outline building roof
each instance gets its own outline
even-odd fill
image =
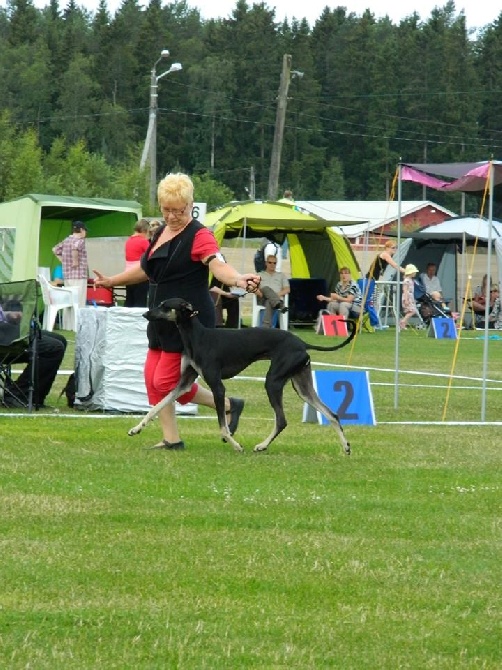
[[[352,219],[356,221],[367,221],[367,223],[357,223],[339,226],[348,238],[355,238],[393,222],[397,220],[399,203],[395,201],[295,201],[295,205],[308,212],[328,220],[345,219]],[[428,207],[439,211],[450,217],[456,217],[457,214],[429,200],[419,201],[401,201],[401,217],[409,215]]]

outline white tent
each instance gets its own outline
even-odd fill
[[[418,233],[429,236],[439,236],[450,235],[456,238],[466,235],[486,242],[489,237],[489,228],[490,222],[486,219],[482,217],[459,217],[450,219],[438,224],[422,228]],[[493,219],[491,223],[492,232],[491,236],[494,240],[498,237],[502,238],[502,222]]]
[[[487,196],[488,210],[487,223],[487,275],[489,279],[486,290],[490,292],[490,278],[492,247],[492,242],[494,238],[493,217],[493,205],[495,194],[501,200],[502,180],[502,162],[493,160],[468,163],[424,164],[410,164],[400,163],[398,167],[398,202],[402,204],[402,181],[414,182],[430,188],[446,192],[465,192],[481,196]],[[486,384],[488,365],[488,352],[489,342],[488,331],[489,301],[485,312],[485,330],[483,356],[482,379],[481,421],[485,421],[486,413]],[[397,408],[398,390],[399,348],[399,329],[396,329],[396,366],[395,389],[395,405]],[[401,209],[398,220],[398,244],[401,236]],[[398,301],[400,298],[400,278],[398,278]],[[496,244],[496,249],[500,248],[500,244]]]
[[[487,246],[490,236],[497,259],[497,283],[502,287],[502,222],[493,219],[490,224],[489,220],[482,217],[458,217],[433,226],[424,228],[416,234],[431,240],[447,239],[459,245],[459,249],[462,253],[462,262],[459,268],[459,288],[461,297],[465,295],[466,287],[466,279],[470,269],[466,264],[466,256],[465,252],[468,246],[472,246],[475,240],[482,246]],[[490,273],[489,267],[486,274]]]

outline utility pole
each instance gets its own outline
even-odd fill
[[[287,104],[287,98],[290,81],[292,59],[291,55],[285,54],[283,57],[283,63],[279,88],[275,128],[270,167],[268,189],[268,200],[277,200],[282,148]]]
[[[250,171],[250,185],[249,196],[251,200],[255,200],[256,195],[255,194],[255,171],[254,166],[251,166]]]

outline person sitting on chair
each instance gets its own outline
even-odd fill
[[[429,262],[426,267],[426,272],[419,275],[423,282],[426,292],[428,293],[432,300],[439,302],[443,302],[442,287],[436,273],[437,268],[433,262]]]
[[[42,330],[37,333],[36,349],[37,353],[35,367],[35,386],[34,405],[38,408],[44,408],[46,398],[50,391],[66,351],[67,341],[63,336],[57,333]],[[28,350],[15,358],[17,362],[28,363],[15,382],[6,385],[4,391],[3,405],[13,408],[27,406],[29,392],[32,376],[32,367],[31,354]],[[20,325],[22,317],[22,305],[20,301],[14,299],[5,302],[0,308],[0,340],[5,342],[7,333],[11,341],[20,336]]]
[[[335,287],[335,291],[326,296],[321,294],[316,296],[318,301],[327,303],[326,309],[331,314],[338,314],[346,319],[353,318],[358,318],[361,312],[362,302],[362,295],[358,283],[352,279],[350,269],[343,266],[340,270],[340,280]]]
[[[272,325],[272,317],[274,310],[278,309],[284,314],[289,310],[284,305],[283,297],[290,292],[289,282],[285,275],[281,272],[276,272],[277,256],[267,256],[265,270],[259,273],[261,278],[260,286],[256,291],[256,295],[259,305],[265,306],[265,314],[263,318],[263,328],[270,328]]]
[[[268,255],[266,258],[266,266],[265,271],[260,272],[261,282],[256,292],[258,304],[266,307],[262,326],[267,328],[271,327],[273,312],[278,309],[285,314],[288,310],[283,301],[284,296],[290,293],[289,281],[282,272],[276,272],[277,259],[275,255]]]

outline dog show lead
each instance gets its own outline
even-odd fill
[[[209,272],[225,285],[238,287],[249,292],[255,292],[260,282],[260,276],[254,273],[240,274],[230,265],[225,262],[212,231],[192,217],[194,183],[185,173],[167,174],[158,184],[158,201],[164,222],[153,235],[148,248],[141,258],[140,265],[112,276],[107,276],[96,270],[95,286],[110,288],[135,284],[147,280],[149,284],[148,304],[150,308],[158,307],[165,299],[181,298],[194,305],[201,323],[208,328],[215,328],[215,311],[209,288]],[[162,320],[149,322],[147,327],[148,349],[144,370],[145,382],[149,402],[153,407],[176,388],[180,379],[183,344],[179,331],[175,323]],[[158,414],[162,433],[162,440],[151,448],[156,449],[179,450],[186,448],[178,432],[174,402],[163,407]],[[210,391],[194,382],[188,391],[176,399],[181,405],[191,402],[215,408],[215,399]],[[236,431],[245,401],[238,398],[227,398],[224,403],[230,434]]]

